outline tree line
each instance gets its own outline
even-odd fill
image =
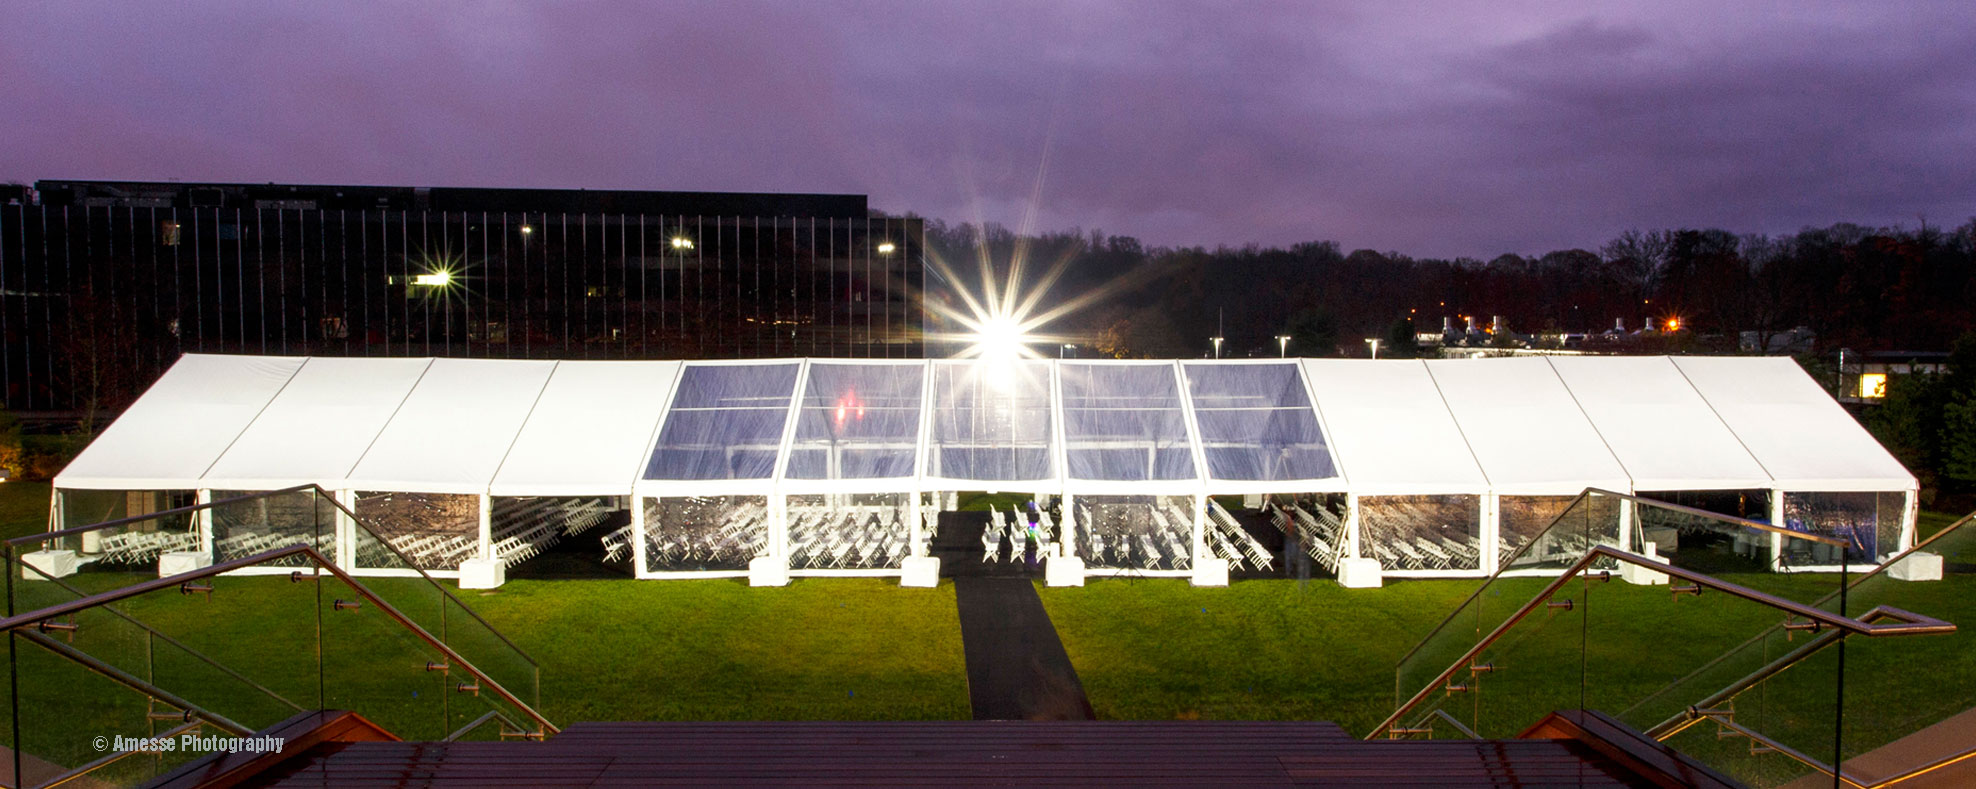
[[[1425,258],[1368,249],[1346,251],[1334,241],[1314,241],[1282,247],[1148,247],[1132,237],[1077,231],[1021,235],[996,225],[949,224],[927,221],[927,254],[950,265],[966,287],[977,288],[983,256],[1003,278],[1012,259],[1024,260],[1025,282],[1034,283],[1059,264],[1063,267],[1045,303],[1103,291],[1102,297],[1043,328],[1108,356],[1197,357],[1211,353],[1210,337],[1223,336],[1223,356],[1277,355],[1279,334],[1291,336],[1291,356],[1364,355],[1368,338],[1409,339],[1415,331],[1438,331],[1446,317],[1462,328],[1465,315],[1519,334],[1603,332],[1621,320],[1628,331],[1678,320],[1686,350],[1734,351],[1743,332],[1756,332],[1760,347],[1800,326],[1815,332],[1817,351],[1945,350],[1976,323],[1976,219],[1953,230],[1836,224],[1785,235],[1737,234],[1718,229],[1625,231],[1596,250],[1564,249],[1533,256],[1506,253],[1488,260]],[[929,280],[929,298],[941,298],[939,284]]]

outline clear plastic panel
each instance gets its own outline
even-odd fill
[[[1301,579],[1308,577],[1307,567],[1315,565],[1327,573],[1336,574],[1341,562],[1350,555],[1347,501],[1343,494],[1318,494],[1284,495],[1271,495],[1265,505],[1265,512],[1275,527],[1284,533],[1286,542],[1293,550],[1293,561],[1295,565],[1291,576]]]
[[[751,365],[686,365],[643,478],[656,480],[769,479],[773,474],[800,367],[797,363]]]
[[[861,365],[812,363],[785,476],[803,480],[913,478],[920,424],[924,368],[918,365]]]
[[[829,494],[788,496],[790,566],[795,569],[858,569],[897,568],[911,552],[910,503],[912,494]]]
[[[770,553],[768,500],[766,496],[648,497],[640,501],[645,510],[645,572],[710,571],[745,571],[752,559]]]
[[[407,559],[415,567],[429,572],[457,570],[461,563],[480,555],[479,497],[475,495],[389,492],[358,492],[354,513],[365,522],[370,533],[357,539],[355,565],[360,570],[400,569]],[[385,543],[396,551],[383,550]]]
[[[1868,566],[1900,551],[1901,526],[1907,493],[1902,492],[1786,492],[1784,496],[1784,526],[1793,530],[1839,538],[1847,542],[1843,562],[1854,567]],[[1804,543],[1799,545],[1803,550],[1786,553],[1780,559],[1788,566],[1835,566],[1842,563],[1838,547]]]
[[[312,488],[289,493],[257,495],[250,491],[212,491],[214,506],[210,508],[213,531],[214,561],[229,561],[249,557],[266,551],[291,545],[308,545],[333,562],[336,558],[336,526],[339,514],[333,503]],[[309,558],[297,556],[275,564],[298,567],[311,565]],[[242,497],[246,500],[234,502],[228,500]]]
[[[1059,367],[1068,471],[1071,479],[1118,481],[1179,480],[1196,478],[1191,446],[1172,366],[1066,364]]]
[[[1210,477],[1220,480],[1294,480],[1327,479],[1339,476],[1296,364],[1227,364],[1187,363],[1184,368]]]
[[[1360,555],[1378,559],[1387,572],[1427,571],[1477,571],[1481,569],[1481,497],[1469,495],[1413,495],[1409,496],[1367,496],[1358,498],[1360,517]]]
[[[1047,362],[1011,362],[1003,363],[936,363],[934,367],[934,411],[929,440],[928,475],[948,479],[999,481],[1045,480],[1055,476],[1049,366]]]
[[[1194,554],[1194,498],[1190,496],[1147,496],[1076,496],[1071,500],[1076,510],[1076,529],[1079,542],[1078,553],[1089,567],[1128,570],[1185,570],[1191,567]],[[1231,549],[1232,555],[1241,556],[1239,549]],[[1217,545],[1230,545],[1225,538]]]
[[[609,522],[612,517],[621,513],[613,497],[496,497],[492,499],[490,526],[491,553],[494,559],[511,568],[538,555],[566,538],[581,535]]]

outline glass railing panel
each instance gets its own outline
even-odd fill
[[[451,732],[451,706],[456,703],[455,683],[466,678],[454,672],[446,655],[419,637],[383,607],[337,576],[324,576],[319,580],[320,598],[315,609],[320,619],[323,636],[323,695],[325,708],[354,710],[405,740],[437,740]]]
[[[313,487],[290,492],[212,491],[213,506],[206,511],[212,527],[213,560],[219,562],[247,558],[267,551],[292,545],[307,545],[332,561],[336,559],[337,512],[332,502]],[[279,567],[309,567],[312,563],[307,557],[295,556],[271,563],[262,564],[257,572],[277,572]]]
[[[93,766],[82,785],[134,786],[156,777],[204,754],[165,749],[133,741],[172,737],[184,732],[230,736],[231,732],[212,726],[188,727],[183,709],[157,700],[26,639],[16,639],[11,667],[17,674],[20,697],[13,707],[20,719],[11,721],[4,746],[17,749],[21,783],[15,783],[14,765],[0,758],[1,780],[9,785],[40,786]]]
[[[442,603],[446,608],[446,644],[522,704],[539,711],[541,703],[539,668],[499,633],[473,615],[459,601],[448,599]],[[488,711],[495,711],[525,730],[540,733],[540,723],[507,700],[501,698],[493,688],[483,687],[477,697],[478,705],[454,705],[456,709],[470,710],[468,717],[477,717]],[[456,711],[454,723],[455,728],[465,723]],[[455,671],[456,678],[465,679],[465,673]]]
[[[1549,526],[1512,551],[1498,574],[1482,583],[1449,617],[1399,661],[1395,675],[1395,704],[1403,704],[1418,692],[1437,683],[1435,679],[1490,634],[1513,617],[1559,573],[1583,559],[1593,545],[1619,540],[1616,516],[1608,516],[1617,506],[1608,496],[1589,493],[1579,497],[1554,518]]]

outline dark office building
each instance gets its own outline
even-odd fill
[[[184,352],[312,355],[602,359],[676,359],[799,356],[906,358],[922,356],[923,229],[919,220],[873,216],[863,196],[73,181],[44,181],[0,196],[0,385],[9,410],[52,412],[121,408]]]

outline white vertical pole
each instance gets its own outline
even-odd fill
[[[1359,495],[1353,491],[1346,494],[1347,502],[1346,535],[1347,546],[1346,553],[1352,558],[1369,558],[1362,549],[1361,520],[1361,500]]]
[[[1195,494],[1193,512],[1194,521],[1192,539],[1194,557],[1192,561],[1197,568],[1200,562],[1211,557],[1206,548],[1205,527],[1207,516],[1207,496],[1204,490]]]
[[[1630,499],[1620,499],[1619,504],[1619,516],[1618,534],[1621,548],[1630,551],[1641,541],[1633,538],[1637,528],[1636,519],[1636,503]],[[1589,500],[1585,503],[1589,506],[1591,502]],[[1644,550],[1644,545],[1639,546]]]
[[[495,558],[493,552],[493,545],[491,537],[491,495],[483,493],[477,497],[478,507],[478,528],[481,558],[491,561]]]
[[[1479,528],[1480,544],[1478,554],[1480,559],[1479,568],[1485,576],[1492,575],[1497,571],[1500,562],[1501,508],[1501,495],[1492,492],[1482,497]]]
[[[346,569],[354,569],[356,559],[357,525],[351,517],[343,512],[344,509],[355,511],[355,492],[351,490],[332,490],[332,498],[342,505],[343,509],[338,509],[335,514],[335,526],[337,537],[337,564]]]
[[[645,499],[635,492],[631,497],[632,553],[634,564],[634,578],[648,578],[646,559],[648,525],[646,520],[644,503]]]
[[[212,509],[206,508],[198,511],[197,523],[201,539],[202,551],[209,556],[214,552],[213,524]],[[208,489],[198,489],[195,494],[195,499],[198,504],[210,504],[212,500],[212,491]]]
[[[1902,511],[1899,543],[1894,551],[1881,551],[1882,555],[1889,555],[1910,549],[1918,542],[1917,524],[1918,516],[1918,498],[1916,490],[1909,490],[1904,492],[1904,501]]]
[[[1066,490],[1062,495],[1062,516],[1059,523],[1060,529],[1059,543],[1062,547],[1063,555],[1067,558],[1075,558],[1077,554],[1077,546],[1073,495]]]
[[[1771,525],[1781,529],[1785,528],[1785,491],[1774,488],[1771,492],[1770,511]],[[1783,535],[1776,533],[1769,533],[1770,551],[1770,567],[1777,568],[1781,560]]]

